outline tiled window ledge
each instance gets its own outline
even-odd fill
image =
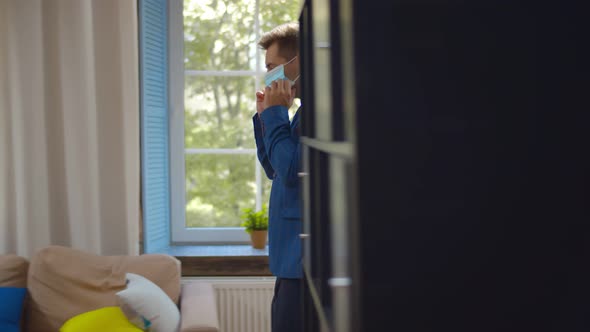
[[[182,262],[182,276],[271,276],[268,266],[268,247],[265,249],[255,249],[250,245],[175,245],[158,252],[174,256]]]

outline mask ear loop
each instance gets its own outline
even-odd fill
[[[290,63],[298,57],[299,56],[296,56],[294,57],[290,60],[284,64],[284,66],[288,65]]]
[[[287,65],[296,59],[299,56],[294,56],[293,58],[284,64],[283,63],[283,67]],[[300,76],[299,74],[295,79],[291,81],[291,85],[294,85],[299,78]]]

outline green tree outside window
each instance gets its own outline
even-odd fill
[[[262,75],[227,76],[211,74],[216,71],[257,71],[256,57],[259,57],[260,69],[264,70],[264,52],[257,52],[256,42],[261,34],[282,23],[298,21],[300,3],[296,1],[274,0],[235,0],[184,0],[185,127],[185,149],[255,149],[251,118],[255,111],[255,101],[254,97],[256,82],[262,82]],[[252,154],[242,154],[186,153],[185,157],[186,201],[186,227],[240,227],[242,210],[256,207],[256,190],[262,190],[262,204],[268,204],[271,182],[264,174],[261,189],[256,186],[256,156]],[[258,5],[260,31],[256,31],[256,9]],[[298,104],[290,110],[291,117]]]

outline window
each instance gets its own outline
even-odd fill
[[[255,112],[255,93],[262,85],[264,73],[264,52],[257,47],[256,43],[263,31],[267,31],[279,24],[291,21],[297,21],[300,5],[297,1],[275,0],[171,0],[170,7],[170,124],[170,183],[172,238],[173,243],[247,243],[249,239],[241,226],[240,216],[243,208],[250,207],[259,210],[269,199],[271,181],[267,179],[257,160],[252,130],[252,117]],[[298,101],[290,111],[291,117],[297,108]]]

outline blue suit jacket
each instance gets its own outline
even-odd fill
[[[282,278],[302,278],[301,254],[301,242],[299,235],[302,231],[300,185],[298,174],[300,167],[300,147],[298,130],[300,109],[296,113],[291,124],[288,117],[288,109],[283,106],[272,106],[265,110],[260,117],[256,114],[253,118],[254,129],[258,158],[269,179],[273,180],[269,205],[269,259],[270,269],[273,275]]]

